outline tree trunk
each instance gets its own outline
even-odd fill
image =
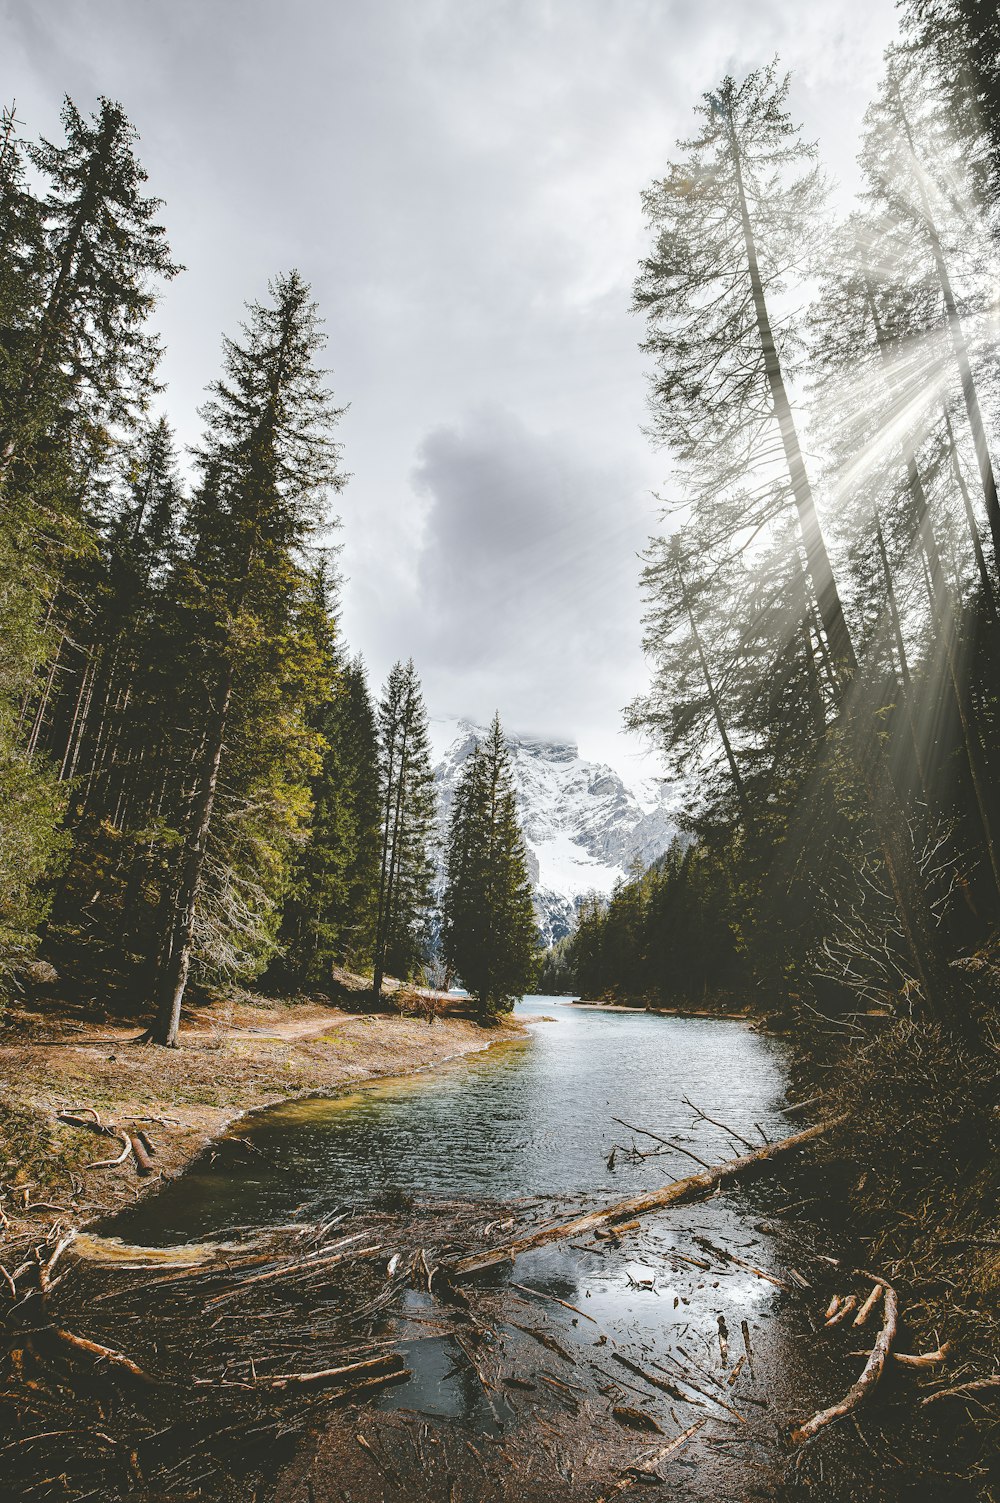
[[[891,779],[878,732],[868,711],[850,704],[849,690],[859,667],[820,525],[783,378],[766,303],[743,180],[740,150],[731,113],[727,111],[737,193],[755,313],[768,381],[806,549],[808,568],[838,680],[838,699],[849,730],[853,757],[862,775],[875,831],[879,841],[908,951],[929,1013],[964,1025],[964,1020],[955,1016],[954,990],[916,860],[905,816]]]
[[[234,674],[231,661],[225,668],[220,685],[217,705],[209,723],[195,799],[182,858],[178,888],[174,896],[167,955],[161,972],[157,1016],[151,1032],[152,1042],[168,1047],[177,1047],[180,1014],[190,967],[197,899],[203,870],[224,744],[225,733],[232,696]]]
[[[960,493],[976,560],[981,586],[984,605],[992,623],[996,626],[999,622],[996,598],[993,582],[990,578],[982,545],[981,536],[962,468],[949,413],[945,407],[944,418],[953,473]]]
[[[675,566],[683,600],[710,702],[733,782],[734,788],[747,832],[752,828],[752,818],[748,799],[722,713],[721,707],[710,670],[707,662],[679,560],[675,557]]]
[[[968,349],[940,238],[932,214],[908,118],[894,72],[890,69],[890,81],[913,162],[914,175],[920,199],[924,223],[939,281],[954,353],[959,371],[963,395],[973,440],[994,548],[995,559],[1000,566],[1000,500]]]
[[[753,303],[768,384],[779,429],[806,553],[807,565],[822,622],[838,675],[849,681],[857,672],[857,660],[822,532],[785,385],[766,303],[744,185],[740,149],[729,113],[730,135],[741,223],[745,244]]]

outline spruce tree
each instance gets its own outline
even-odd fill
[[[0,417],[0,482],[5,480],[16,457],[25,460],[59,407],[69,404],[90,427],[116,423],[141,409],[151,392],[160,348],[146,324],[155,302],[155,279],[171,279],[181,269],[171,261],[164,231],[155,219],[161,201],[143,194],[146,175],[134,152],[136,133],[119,104],[102,97],[97,114],[89,121],[67,96],[60,115],[66,139],[55,144],[44,139],[25,148],[29,161],[49,186],[36,214],[43,227],[43,248],[31,321],[22,321],[13,359],[9,353]]]
[[[510,757],[499,718],[496,714],[485,742],[477,745],[465,765],[456,788],[448,831],[446,884],[442,908],[442,949],[447,966],[457,974],[472,994],[487,1021],[508,1009],[532,984],[536,966],[537,932],[524,842],[517,811]]]
[[[269,304],[251,304],[242,339],[224,341],[224,370],[202,412],[207,431],[196,456],[200,477],[187,522],[189,549],[173,580],[176,690],[184,715],[175,738],[182,828],[179,850],[165,898],[156,1019],[149,1035],[160,1044],[174,1046],[199,923],[203,940],[223,938],[225,966],[261,965],[278,923],[277,881],[284,882],[282,849],[308,816],[307,774],[317,766],[316,736],[305,723],[306,711],[329,682],[329,662],[316,638],[311,581],[300,560],[303,547],[317,529],[323,497],[345,483],[332,433],[339,415],[316,360],[324,340],[315,304],[302,277],[295,271],[274,280]],[[212,870],[211,902],[202,903],[204,878]],[[227,937],[242,927],[246,938],[234,949]],[[212,822],[220,801],[223,815],[216,832]]]
[[[380,856],[373,962],[373,998],[380,1003],[383,978],[387,973],[405,979],[411,976],[426,958],[428,921],[431,909],[433,873],[432,844],[436,805],[426,710],[413,660],[396,663],[389,674],[378,709],[379,750]]]
[[[823,187],[812,146],[803,141],[787,109],[788,84],[773,65],[750,74],[739,86],[729,77],[699,106],[700,132],[681,146],[684,154],[644,197],[655,240],[636,283],[636,307],[648,317],[646,348],[655,358],[651,404],[657,438],[673,447],[682,465],[700,546],[744,553],[792,514],[800,535],[789,557],[787,608],[798,615],[794,636],[802,643],[808,676],[817,675],[822,660],[830,680],[829,711],[839,717],[882,853],[913,973],[931,1014],[966,1027],[913,846],[912,835],[881,743],[880,700],[859,677],[859,658],[824,535],[787,382],[803,347],[794,317],[775,318],[793,275],[802,275],[822,223]],[[733,501],[747,498],[746,510],[734,518]]]
[[[286,986],[328,985],[331,966],[338,963],[360,970],[372,962],[379,867],[379,774],[376,723],[363,663],[357,660],[339,665],[331,694],[313,715],[323,742],[321,767],[311,784],[312,811],[307,842],[298,858],[284,905],[280,941],[286,954],[277,971]]]

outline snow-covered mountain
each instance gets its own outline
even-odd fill
[[[678,829],[670,793],[656,780],[635,780],[627,784],[611,767],[581,759],[576,744],[508,734],[521,818],[535,890],[539,927],[547,945],[570,931],[580,900],[591,892],[609,896],[616,882],[627,875],[637,862],[646,867],[666,850]],[[487,730],[467,719],[433,719],[430,724],[442,830],[446,825],[459,769]]]

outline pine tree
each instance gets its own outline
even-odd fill
[[[361,969],[372,962],[379,865],[379,775],[376,724],[363,663],[357,660],[338,666],[331,696],[315,711],[315,724],[323,740],[321,768],[311,784],[312,813],[307,841],[297,861],[283,912],[281,940],[286,955],[278,970],[285,985],[327,984],[333,963]]]
[[[484,1018],[488,1020],[507,1010],[531,985],[535,971],[537,932],[523,836],[518,818],[510,757],[498,715],[494,717],[486,742],[477,745],[465,765],[455,791],[448,835],[446,884],[443,901],[442,947],[445,961],[472,993]]]
[[[803,142],[787,111],[788,82],[771,66],[751,74],[740,86],[728,78],[700,106],[701,130],[683,145],[684,156],[644,197],[655,242],[636,283],[636,305],[648,318],[646,349],[655,356],[652,401],[656,437],[672,445],[682,464],[700,546],[744,552],[792,510],[800,537],[788,557],[793,564],[800,545],[805,559],[787,574],[796,626],[810,676],[822,658],[831,683],[830,710],[840,715],[900,917],[906,950],[929,1011],[965,1026],[916,859],[910,831],[880,742],[879,697],[859,693],[858,656],[824,535],[789,393],[786,375],[802,348],[793,317],[776,322],[772,310],[805,260],[822,222],[822,186],[812,147]],[[751,503],[734,524],[732,505],[737,491]],[[806,650],[816,622],[822,638]]]
[[[81,423],[95,428],[119,422],[143,407],[152,390],[159,348],[146,323],[155,302],[154,279],[173,277],[181,269],[171,261],[164,231],[154,219],[161,202],[142,193],[146,175],[134,152],[136,133],[119,104],[102,97],[96,117],[88,121],[67,96],[61,114],[65,141],[29,143],[26,156],[49,185],[37,212],[44,227],[44,257],[36,291],[37,305],[30,322],[22,321],[14,359],[9,356],[0,411],[0,483],[6,478],[16,457],[25,461],[60,407],[71,405]]]
[[[158,984],[158,1013],[150,1036],[163,1045],[176,1045],[179,1018],[200,923],[202,944],[222,941],[227,948],[216,963],[236,969],[261,964],[273,942],[279,914],[275,886],[284,883],[287,844],[308,815],[308,774],[315,769],[318,747],[305,722],[306,711],[323,689],[329,665],[315,636],[311,581],[298,559],[317,525],[322,498],[345,483],[332,431],[339,416],[315,359],[324,341],[316,308],[304,280],[294,271],[272,282],[270,304],[251,304],[242,339],[224,341],[224,370],[202,412],[207,431],[196,456],[200,479],[188,516],[189,553],[172,580],[183,724],[176,744],[184,830],[166,899]],[[242,932],[246,937],[234,951],[228,936]],[[217,803],[222,817],[212,829]]]
[[[379,748],[380,854],[373,964],[373,996],[378,1004],[385,973],[408,979],[424,961],[427,947],[427,925],[432,903],[433,866],[431,848],[436,808],[426,711],[413,660],[396,663],[389,674],[378,709]]]

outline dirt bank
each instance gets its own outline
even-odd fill
[[[69,1014],[55,1002],[21,1010],[8,1019],[0,1043],[0,1237],[9,1242],[42,1232],[53,1222],[78,1225],[131,1202],[180,1170],[233,1119],[248,1111],[294,1095],[331,1092],[367,1079],[411,1072],[524,1035],[518,1025],[485,1029],[463,1017],[445,1015],[432,1021],[390,1013],[373,1015],[349,1011],[349,995],[342,1007],[319,1001],[246,998],[196,1009],[185,1021],[178,1051],[134,1044],[136,1024]],[[119,1156],[122,1139],[102,1137],[57,1121],[59,1110],[92,1107],[103,1123],[147,1131],[155,1147],[154,1173],[141,1178],[131,1154],[120,1166],[93,1169],[88,1165]]]

